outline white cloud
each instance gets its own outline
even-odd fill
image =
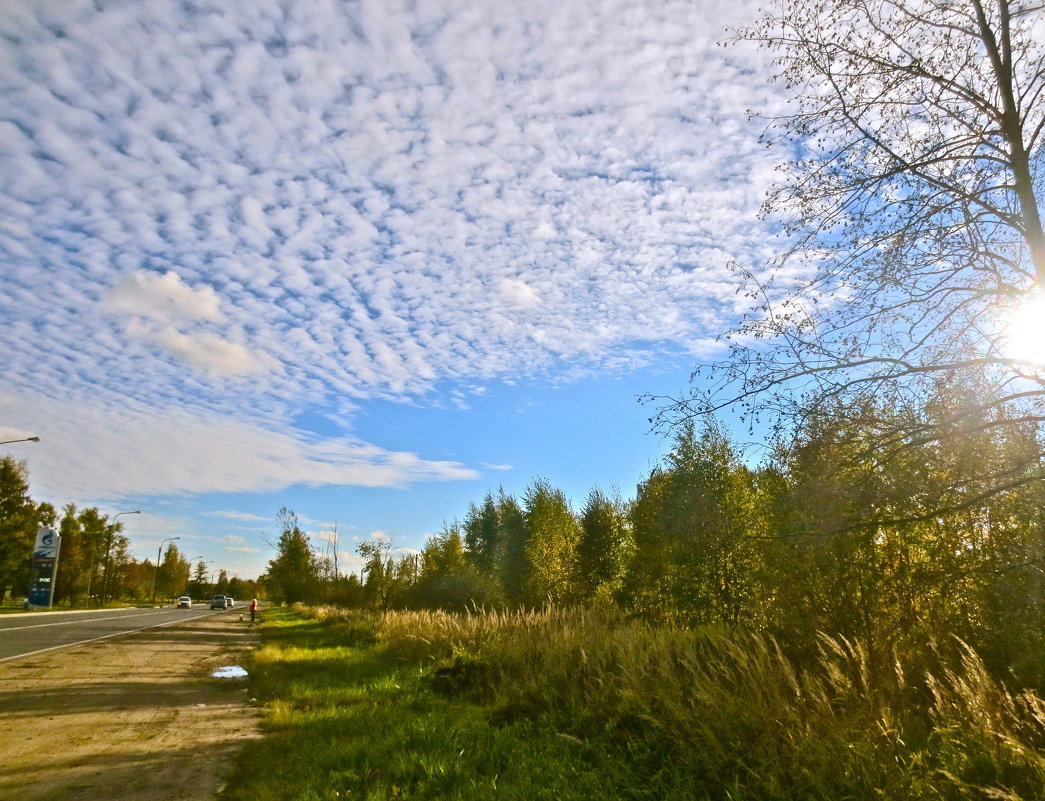
[[[255,514],[235,511],[217,511],[209,513],[212,516],[236,520],[247,521],[264,522],[268,523],[272,522],[270,518],[263,517]]]
[[[132,336],[150,341],[196,368],[219,375],[234,377],[263,372],[274,367],[275,361],[266,355],[254,353],[240,343],[227,341],[220,335],[210,332],[183,333],[172,328],[155,329],[132,321],[127,327],[127,332]]]
[[[229,379],[236,379],[239,402],[261,410],[315,392],[359,398],[418,395],[442,381],[504,379],[562,371],[565,361],[603,371],[634,368],[662,351],[718,332],[732,315],[734,284],[720,274],[728,258],[754,260],[763,237],[754,216],[771,164],[745,111],[769,98],[759,58],[744,48],[715,48],[724,24],[751,13],[744,3],[605,0],[541,0],[508,6],[493,2],[338,4],[301,0],[289,16],[267,4],[182,6],[148,0],[124,7],[71,6],[46,24],[34,0],[14,0],[2,24],[15,67],[0,74],[10,145],[0,160],[6,191],[0,196],[3,305],[17,336],[32,340],[10,372],[18,385],[86,388],[101,379],[137,400],[171,396],[194,368],[193,405],[221,407]],[[65,318],[62,325],[41,322],[53,313]]]
[[[498,289],[500,296],[506,305],[521,308],[533,308],[539,305],[540,299],[535,289],[523,281],[511,278],[501,278],[498,284]]]
[[[126,318],[123,329],[130,337],[149,342],[191,366],[214,375],[236,377],[264,372],[277,366],[275,360],[266,355],[252,352],[238,340],[243,335],[236,330],[227,336],[207,330],[180,330],[200,322],[220,323],[226,320],[220,308],[220,299],[211,287],[190,288],[173,270],[160,275],[138,272],[122,277],[113,288],[102,296],[102,306],[111,313]]]
[[[86,398],[0,395],[0,414],[45,425],[48,445],[33,454],[32,472],[34,495],[60,503],[128,499],[150,495],[273,490],[296,484],[324,486],[401,487],[423,481],[471,480],[478,473],[456,462],[427,460],[413,453],[392,451],[349,438],[316,440],[286,426],[278,431],[261,419],[255,422],[209,413],[190,413],[176,409],[156,410],[130,403],[108,408]]]
[[[169,271],[159,275],[143,272],[138,272],[123,276],[102,298],[102,304],[114,313],[138,316],[164,323],[173,323],[183,320],[220,322],[225,319],[220,309],[220,299],[213,289],[207,285],[196,289],[187,286],[175,272]]]

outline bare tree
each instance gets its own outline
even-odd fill
[[[784,0],[736,36],[773,52],[778,76],[794,96],[787,114],[770,120],[764,139],[792,154],[762,213],[779,220],[790,245],[767,269],[736,266],[746,276],[757,310],[729,334],[729,358],[700,368],[690,396],[666,400],[658,419],[669,424],[730,406],[755,416],[766,412],[778,420],[875,401],[919,409],[943,387],[977,382],[979,403],[964,406],[949,420],[912,414],[901,428],[892,423],[877,432],[877,445],[932,441],[955,431],[1045,420],[1045,367],[1006,350],[1005,315],[1040,295],[1045,277],[1045,241],[1039,204],[1045,178],[1042,145],[1045,121],[1045,5],[1033,0]]]

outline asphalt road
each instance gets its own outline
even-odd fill
[[[0,615],[0,662],[26,657],[39,653],[183,621],[212,614],[240,614],[243,609],[212,612],[206,605],[200,604],[190,609],[160,608],[102,610],[13,614]]]

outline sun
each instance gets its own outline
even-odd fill
[[[1037,293],[1011,312],[1002,335],[1002,352],[1009,359],[1031,362],[1037,365],[1045,365],[1045,295]]]

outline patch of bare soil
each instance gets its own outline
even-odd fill
[[[257,713],[249,706],[244,679],[217,679],[210,675],[221,666],[241,664],[243,653],[254,644],[252,632],[234,614],[219,614],[92,644],[55,651],[0,664],[0,801],[211,801],[219,790],[233,754],[249,739],[257,736]]]

